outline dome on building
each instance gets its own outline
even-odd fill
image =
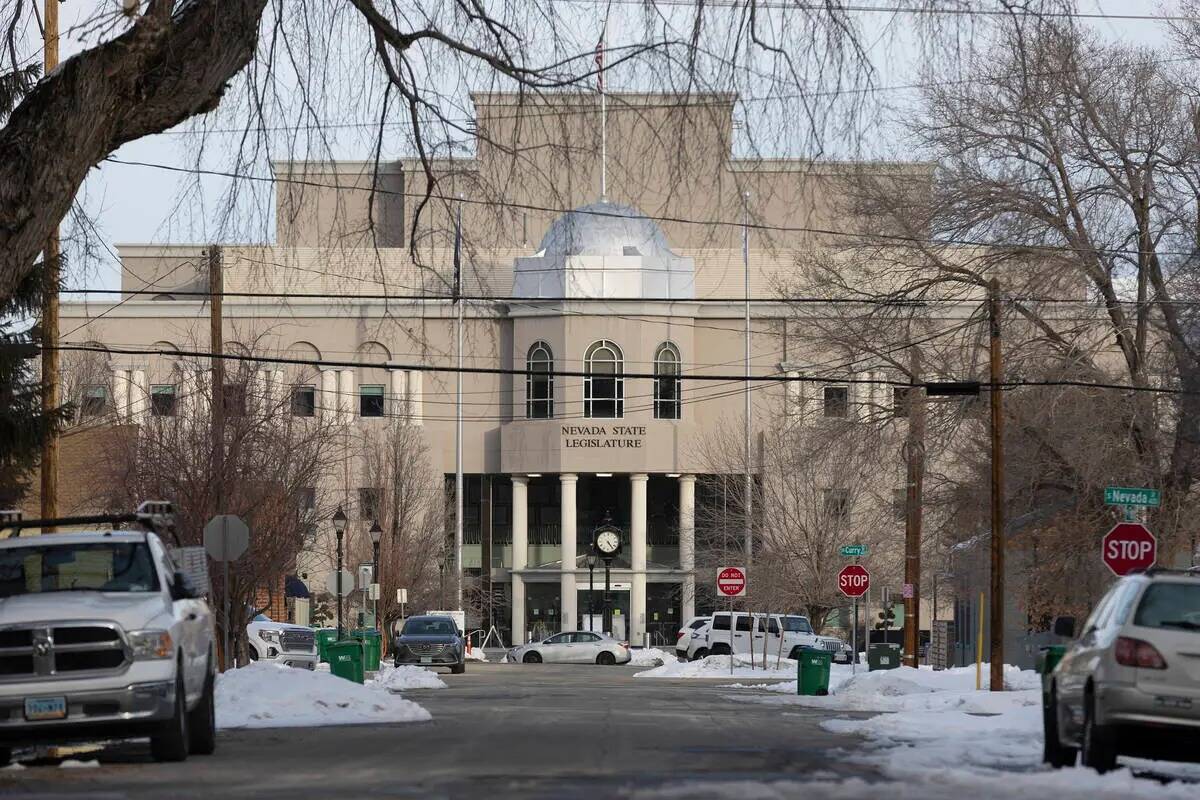
[[[626,205],[597,201],[568,212],[554,221],[543,238],[539,248],[539,255],[592,256],[641,256],[649,258],[664,258],[673,255],[665,235],[657,224],[637,209]]]
[[[694,298],[694,265],[692,259],[675,255],[660,227],[643,213],[629,206],[601,201],[567,212],[550,225],[535,256],[515,259],[513,294],[520,297],[537,298],[567,297],[594,298],[600,297],[684,300]]]

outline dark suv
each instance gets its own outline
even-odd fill
[[[453,674],[465,673],[465,647],[463,638],[454,620],[450,616],[423,615],[408,618],[393,645],[394,665],[408,664],[449,667]]]

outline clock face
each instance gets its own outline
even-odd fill
[[[612,531],[603,531],[597,536],[595,544],[597,548],[601,553],[610,555],[618,551],[621,543],[618,535]]]

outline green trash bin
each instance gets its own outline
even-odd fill
[[[329,656],[330,670],[332,674],[360,684],[364,682],[363,658],[364,654],[363,642],[352,639],[344,639],[328,645],[327,650]]]
[[[1041,677],[1043,694],[1048,696],[1049,676],[1065,654],[1066,646],[1062,645],[1051,645],[1040,648],[1036,663],[1036,669]]]
[[[328,646],[337,640],[337,628],[319,628],[315,630],[315,637],[319,660],[324,663],[329,663],[328,650]]]
[[[380,670],[382,638],[379,632],[374,629],[357,629],[351,632],[352,638],[363,643],[364,653],[364,671],[373,672]]]
[[[798,671],[797,682],[799,695],[816,696],[823,696],[828,695],[832,658],[832,653],[823,649],[811,648],[805,648],[801,651],[798,661]]]
[[[867,658],[869,671],[894,669],[901,666],[901,648],[899,644],[889,643],[873,643],[868,647]]]

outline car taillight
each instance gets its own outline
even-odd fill
[[[677,634],[677,641],[678,641],[684,637],[686,633],[686,631],[679,631]]]
[[[1164,659],[1153,645],[1145,641],[1127,637],[1119,637],[1116,642],[1115,657],[1118,663],[1123,666],[1153,669],[1166,669],[1167,665]]]
[[[625,641],[623,641],[619,643],[623,648],[628,649],[630,648],[629,642]]]

